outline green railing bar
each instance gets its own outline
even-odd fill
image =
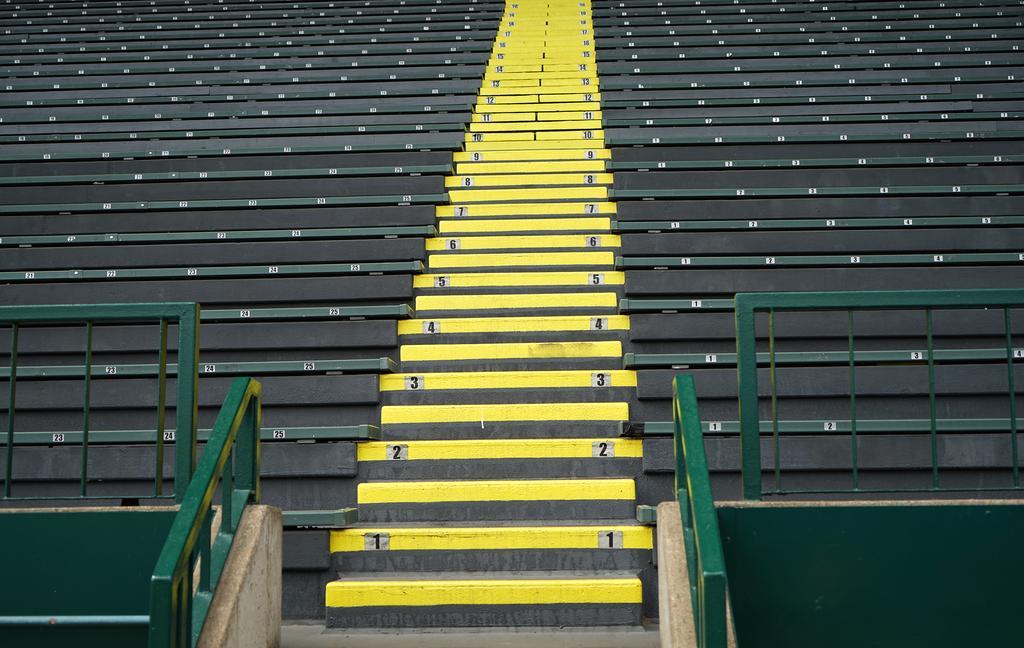
[[[281,374],[318,373],[339,371],[381,373],[391,373],[397,369],[397,363],[388,357],[361,359],[331,360],[250,361],[201,363],[199,373],[203,375]],[[90,367],[89,376],[100,377],[149,376],[160,375],[161,365],[157,364],[116,364]],[[19,367],[19,378],[58,378],[86,376],[86,368],[82,365],[23,366]],[[177,376],[177,363],[166,364],[166,374]],[[8,377],[10,371],[0,367],[0,378]]]
[[[251,378],[238,378],[233,382],[215,423],[211,438],[181,503],[151,576],[149,642],[150,648],[188,647],[195,644],[205,621],[207,610],[246,503],[258,503],[260,499],[259,474],[259,434],[261,385]],[[209,572],[200,576],[200,588],[193,594],[193,571],[202,540],[209,535],[207,526],[212,515],[212,502],[219,480],[224,487],[221,506],[221,523],[213,546],[206,555],[200,570]]]
[[[894,310],[929,309],[1018,308],[1024,305],[1024,290],[1002,289],[975,290],[827,292],[823,293],[796,292],[782,293],[739,293],[735,299],[735,310],[739,406],[741,429],[740,441],[742,461],[743,495],[745,499],[758,500],[762,497],[760,431],[755,312],[762,311]],[[935,350],[931,343],[931,329],[928,325],[928,347],[924,353],[917,352],[919,359],[928,361],[930,378],[929,393],[934,394],[934,362],[943,350]],[[934,438],[937,427],[936,409],[931,408],[929,420],[929,432]],[[859,430],[863,433],[865,421],[860,421]],[[937,463],[933,463],[933,471],[937,469]],[[938,487],[933,478],[933,489]]]
[[[911,132],[898,134],[874,133],[838,133],[801,135],[797,134],[788,134],[784,136],[786,142],[793,143],[838,142],[911,141],[959,140],[975,139],[996,140],[1022,137],[1019,131],[1002,130],[946,131],[926,131],[916,126]],[[644,128],[621,129],[609,129],[605,131],[605,142],[607,146],[691,144],[734,144],[773,143],[778,142],[780,136],[771,134],[769,129],[762,129],[763,133],[746,135],[740,134],[719,135],[677,134],[653,136],[644,132]],[[703,129],[694,128],[687,130],[699,131]],[[624,130],[637,132],[625,134]]]
[[[349,426],[291,427],[261,428],[260,433],[262,442],[281,441],[360,441],[381,440],[380,427],[368,424]],[[13,436],[15,446],[45,446],[72,445],[81,443],[83,434],[79,431],[18,431]],[[154,430],[91,430],[90,435],[90,443],[97,445],[147,444],[154,443]],[[175,442],[177,436],[173,430],[168,430],[159,439],[161,445]],[[211,429],[198,429],[197,434],[197,442],[205,442],[210,438]],[[0,442],[6,443],[8,438],[7,432],[0,432]],[[156,493],[154,497],[161,497],[163,493]]]
[[[154,466],[154,496],[159,497],[163,495],[163,468],[165,432],[165,409],[167,374],[167,338],[168,328],[166,319],[161,318],[160,323],[158,366],[157,404],[157,415],[155,440],[156,448]]]
[[[305,178],[362,176],[371,175],[384,176],[391,175],[400,176],[412,174],[450,174],[453,167],[450,163],[438,165],[416,165],[400,167],[388,166],[358,167],[279,169],[274,168],[250,170],[154,172],[71,175],[27,176],[4,177],[0,179],[0,186],[23,185],[90,184],[97,182],[109,183],[155,183],[203,180],[263,178]]]
[[[716,126],[798,124],[841,123],[894,123],[928,121],[935,122],[976,121],[1008,119],[1018,119],[1024,116],[1024,112],[965,112],[944,113],[932,112],[908,113],[886,113],[835,115],[795,115],[699,118],[675,117],[662,117],[619,119],[603,119],[602,126],[606,128],[643,126],[652,127],[701,127]]]
[[[192,100],[194,95],[185,94],[153,97],[119,98],[113,101],[108,97],[93,97],[78,99],[48,98],[27,100],[0,100],[0,106],[17,108],[26,106],[45,107],[121,105],[136,104],[140,105],[187,101]],[[338,96],[336,91],[295,91],[284,93],[271,90],[264,92],[238,93],[214,95],[201,95],[203,101],[210,103],[236,101],[240,103],[270,99],[276,100],[291,99],[332,99]],[[443,101],[446,97],[419,90],[408,90],[396,89],[389,92],[389,97],[410,97],[421,96],[426,100],[438,99]],[[365,97],[369,100],[382,98],[378,94],[366,93],[356,90],[350,97]],[[450,93],[457,96],[466,91],[452,89]]]
[[[91,400],[92,371],[93,321],[86,321],[86,339],[85,362],[83,369],[84,376],[83,395],[82,445],[81,456],[80,495],[87,496],[89,434],[90,422]]]
[[[53,235],[0,237],[0,246],[13,247],[31,245],[48,246],[137,243],[198,242],[247,241],[252,240],[332,239],[417,237],[433,237],[437,229],[432,225],[418,226],[328,228],[296,229],[240,230],[145,233],[63,234]]]
[[[83,147],[78,147],[73,151],[54,153],[5,153],[0,149],[0,160],[11,161],[36,161],[96,159],[145,159],[187,157],[217,157],[247,155],[269,155],[311,153],[338,152],[338,147],[325,144],[316,145],[264,146],[248,146],[233,142],[232,148],[225,153],[226,149],[200,148],[182,148],[153,150],[159,147],[120,152],[112,155],[111,151],[87,150]],[[345,144],[340,147],[345,152],[401,151],[410,150],[461,150],[462,142],[442,143],[437,142],[403,143],[391,143],[376,141],[372,138],[365,138],[369,140],[355,144]]]
[[[0,272],[0,281],[15,283],[75,280],[113,280],[167,278],[184,278],[188,279],[263,276],[290,276],[387,273],[419,274],[423,271],[423,261],[353,263],[332,263],[280,265],[224,266],[206,266],[167,268],[121,268],[74,270],[37,270]]]
[[[1009,402],[1009,416],[1011,423],[1010,432],[1013,483],[1015,487],[1020,487],[1020,476],[1018,442],[1017,436],[1018,430],[1016,411],[1016,392],[1015,383],[1014,360],[1017,354],[1013,348],[1013,335],[1011,325],[1011,316],[1010,309],[1004,307],[1003,315],[1006,345],[1007,375]]]
[[[317,207],[347,205],[387,205],[435,203],[447,202],[447,194],[414,194],[412,195],[388,195],[305,197],[245,199],[222,199],[138,201],[126,201],[106,203],[69,203],[4,205],[4,212],[11,214],[66,212],[136,211],[157,210],[182,210],[271,207]]]
[[[696,395],[692,376],[678,375],[673,380],[673,412],[675,463],[675,488],[684,527],[684,544],[686,549],[697,644],[698,648],[725,648],[727,640],[726,589],[725,562],[707,465]]]
[[[922,364],[928,361],[927,352],[920,350],[873,350],[869,351],[856,351],[851,358],[849,351],[802,351],[776,352],[774,359],[771,352],[757,352],[758,366],[770,366],[774,364],[788,366],[819,365],[841,365],[853,362],[860,364],[877,363]],[[670,354],[646,354],[626,353],[623,357],[623,368],[639,367],[728,366],[737,364],[737,354],[729,352],[721,353]],[[933,360],[947,362],[1002,361],[1006,359],[1006,350],[1002,348],[934,349]],[[1024,358],[1024,349],[1013,349],[1012,353],[1018,358]]]
[[[734,299],[723,299],[719,298],[711,299],[698,298],[696,299],[620,299],[619,304],[619,312],[624,313],[638,313],[642,312],[665,313],[672,313],[682,311],[706,311],[711,312],[734,311]]]
[[[882,156],[857,158],[853,157],[825,158],[808,157],[794,158],[717,160],[609,161],[605,166],[610,170],[631,170],[644,171],[686,169],[743,169],[809,167],[916,166],[935,165],[958,165],[975,164],[982,165],[1024,162],[1024,155],[1008,153],[1003,155],[950,155],[894,157]]]
[[[852,474],[853,487],[856,491],[859,487],[859,453],[857,433],[856,375],[856,356],[853,311],[847,311],[847,346],[849,377],[851,452]]]
[[[823,266],[885,266],[930,265],[999,264],[1024,262],[1024,254],[1016,252],[943,253],[880,254],[808,255],[688,257],[616,257],[617,268],[726,267],[761,267],[784,266],[792,267]]]
[[[1024,216],[958,216],[942,217],[929,217],[897,218],[875,217],[833,219],[810,218],[802,219],[732,220],[681,221],[613,221],[611,229],[615,232],[638,232],[659,233],[667,231],[705,231],[756,230],[833,229],[923,228],[987,225],[1004,226],[1024,224]]]
[[[782,96],[776,97],[722,97],[702,99],[675,98],[643,100],[614,97],[602,97],[602,107],[609,108],[648,107],[652,108],[671,107],[716,107],[782,105],[808,105],[807,96],[793,97]],[[980,94],[960,92],[943,93],[938,96],[944,101],[975,101],[981,99],[1015,99],[1020,97],[1022,93],[994,91]],[[875,96],[824,95],[815,97],[815,104],[846,104],[856,102],[867,104],[875,101]],[[925,94],[908,94],[886,94],[878,98],[885,102],[912,103],[934,101],[936,96]]]
[[[9,379],[7,417],[5,476],[4,485],[4,498],[11,498],[11,491],[13,471],[13,447],[15,428],[17,369],[19,326],[17,322],[12,322],[11,345],[8,377]]]
[[[776,374],[776,358],[774,338],[774,321],[775,311],[769,309],[768,313],[769,381],[770,403],[772,427],[771,434],[774,456],[774,474],[776,488],[781,488],[781,470],[779,442],[778,396]]]
[[[761,187],[689,189],[684,188],[662,189],[609,189],[609,198],[616,199],[659,198],[758,197],[762,196],[785,197],[804,197],[809,195],[826,196],[864,196],[887,195],[891,196],[922,195],[1017,193],[1024,191],[1024,184],[978,184],[953,186],[945,185],[869,186],[823,187]]]
[[[785,434],[816,434],[851,433],[855,430],[860,434],[893,433],[931,433],[931,419],[865,419],[859,418],[855,420],[829,420],[825,419],[803,420],[780,420],[778,424],[780,433]],[[954,433],[1005,432],[1012,423],[1008,418],[980,418],[978,419],[936,419],[936,429],[942,433]],[[705,421],[701,424],[703,433],[707,435],[734,435],[742,431],[740,421]],[[672,423],[667,421],[643,422],[643,437],[672,436]],[[769,432],[772,428],[771,419],[759,420],[759,427],[762,432]],[[1017,425],[1024,424],[1024,418],[1018,418]]]
[[[88,445],[92,435],[90,417],[91,378],[98,375],[92,364],[92,328],[97,323],[130,323],[159,321],[163,328],[169,320],[178,324],[178,362],[184,369],[178,379],[174,435],[181,440],[181,446],[175,456],[175,498],[179,502],[190,479],[195,462],[195,429],[197,413],[197,395],[196,364],[198,353],[199,306],[193,303],[168,303],[164,304],[117,304],[82,306],[75,305],[35,306],[0,306],[0,325],[9,325],[12,330],[12,343],[9,369],[0,372],[9,378],[8,424],[5,442],[7,449],[5,472],[4,499],[32,499],[28,498],[12,498],[13,448],[15,444],[15,398],[18,375],[18,339],[20,329],[27,325],[60,324],[87,324],[86,364],[79,368],[78,375],[86,377],[86,388],[84,393],[83,430],[79,433],[82,446],[82,468],[79,498],[85,498],[88,481]],[[157,408],[162,412],[162,402]]]
[[[935,425],[937,417],[935,371],[936,351],[934,347],[934,337],[933,312],[931,308],[925,308],[925,314],[928,378],[928,389],[931,457],[932,465],[932,487],[937,490],[939,486],[938,457],[938,437]]]
[[[79,627],[102,626],[148,626],[150,619],[149,615],[19,615],[15,616],[0,616],[0,627],[37,626],[74,626]]]
[[[952,74],[940,68],[933,70],[927,68],[914,70],[905,68],[893,70],[889,73],[861,74],[856,77],[857,84],[870,85],[898,84],[911,86],[919,84],[955,84],[962,75]],[[627,76],[606,78],[601,85],[602,91],[679,89],[680,83],[678,79],[665,74],[666,80],[648,78],[640,82]],[[696,85],[701,89],[762,88],[785,87],[794,87],[793,81],[773,79],[749,79],[745,77],[741,80],[727,80],[719,81],[703,79]],[[808,88],[834,86],[848,84],[851,77],[817,71],[802,82],[801,87]],[[1013,75],[999,72],[986,73],[980,71],[963,78],[964,82],[975,83],[1004,82],[1012,79]],[[925,72],[914,78],[910,77],[913,72]],[[906,78],[905,82],[900,80]]]
[[[380,318],[397,319],[407,319],[413,317],[414,311],[408,304],[396,304],[394,305],[370,306],[297,307],[262,308],[244,309],[211,309],[202,311],[201,318],[203,322],[224,322],[250,320],[254,321],[310,319],[376,319]]]
[[[358,522],[358,510],[354,507],[334,510],[307,510],[283,511],[283,524],[284,528],[308,527],[333,528],[342,528],[352,526]]]
[[[114,142],[197,138],[216,138],[228,143],[232,137],[248,137],[273,136],[281,137],[311,135],[346,135],[420,133],[450,131],[465,132],[465,125],[461,122],[433,122],[421,125],[409,124],[276,128],[257,128],[176,130],[170,131],[137,131],[85,133],[39,134],[11,136],[0,136],[0,143],[18,144],[25,143]]]

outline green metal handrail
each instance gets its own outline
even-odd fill
[[[21,329],[28,326],[81,324],[85,326],[86,340],[82,373],[84,382],[84,399],[82,411],[80,487],[78,496],[55,496],[48,499],[88,499],[88,461],[93,350],[92,345],[94,325],[102,324],[151,322],[159,324],[159,357],[157,367],[157,405],[156,430],[153,439],[156,448],[153,497],[163,497],[163,462],[165,441],[175,441],[174,499],[181,502],[195,466],[200,308],[194,303],[10,306],[0,308],[0,326],[10,326],[11,344],[9,355],[7,417],[6,426],[3,500],[25,499],[12,496],[13,464],[14,460],[19,336]],[[168,373],[167,352],[167,335],[169,323],[178,326],[175,431],[165,431],[166,382]]]
[[[677,375],[673,381],[673,409],[675,469],[675,488],[680,510],[694,618],[695,634],[698,648],[725,648],[727,640],[726,587],[727,582],[724,557],[716,512],[714,506],[694,383],[691,375]]]
[[[173,522],[151,577],[149,639],[149,648],[189,648],[196,644],[246,505],[260,501],[259,463],[260,453],[261,384],[252,378],[239,378],[234,380],[214,425],[213,431]],[[211,543],[211,525],[214,515],[213,500],[219,483],[221,487],[220,522],[216,536]],[[197,586],[193,581],[197,566],[199,580]]]
[[[856,369],[859,353],[855,347],[853,312],[859,310],[922,310],[926,346],[912,360],[926,363],[928,368],[929,430],[931,437],[931,454],[932,490],[942,490],[939,479],[939,425],[935,380],[936,361],[941,354],[934,346],[933,309],[1001,309],[1003,314],[1004,359],[1007,367],[1008,406],[1007,429],[1009,433],[1012,465],[1012,485],[999,490],[1017,490],[1021,489],[1014,364],[1018,354],[1013,345],[1013,332],[1010,309],[1024,307],[1024,290],[987,289],[983,290],[806,292],[776,293],[743,293],[735,295],[736,355],[738,385],[743,498],[757,501],[766,493],[762,486],[762,469],[758,377],[756,313],[767,312],[769,391],[771,406],[771,435],[773,446],[775,486],[771,493],[782,495],[779,444],[779,419],[775,373],[778,357],[775,347],[775,313],[787,311],[845,311],[847,315],[847,362],[850,385],[849,433],[851,438],[852,488],[848,492],[861,492],[858,468],[858,424],[856,390]]]

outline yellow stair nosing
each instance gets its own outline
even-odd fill
[[[387,581],[378,579],[333,581],[326,585],[325,603],[328,608],[394,607],[408,607],[450,605],[552,605],[584,603],[597,604],[613,603],[638,604],[642,602],[642,585],[638,577],[629,578],[557,579],[428,580],[423,579]]]
[[[609,341],[533,342],[503,343],[451,343],[429,344],[406,344],[400,346],[400,358],[402,362],[416,362],[478,360],[563,358],[622,358],[622,344],[617,340]]]
[[[387,535],[390,551],[457,550],[576,549],[605,549],[607,532],[621,532],[622,538],[621,549],[653,549],[652,528],[647,526],[610,523],[602,526],[584,525],[472,527],[398,527],[376,526],[332,530],[330,534],[330,553],[367,551],[367,536]]]
[[[380,391],[433,390],[476,389],[500,389],[603,388],[636,387],[636,371],[619,369],[599,370],[557,370],[458,372],[438,372],[385,374],[380,377]],[[601,387],[595,387],[595,377],[600,377]],[[359,443],[359,451],[371,446]]]
[[[407,406],[385,405],[381,408],[381,425],[398,424],[458,423],[478,423],[548,421],[568,422],[575,421],[628,421],[628,402],[617,403],[551,403],[529,404],[525,403],[503,404],[439,405],[411,405]]]
[[[558,501],[629,500],[635,499],[635,481],[630,478],[587,478],[583,479],[536,479],[414,481],[360,482],[357,487],[357,505],[370,504],[463,502],[503,502],[543,500]]]

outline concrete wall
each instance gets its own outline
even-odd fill
[[[277,648],[280,642],[282,551],[282,515],[279,509],[268,506],[250,506],[244,513],[230,554],[226,563],[198,643],[198,648]]]

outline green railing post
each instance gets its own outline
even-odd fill
[[[195,303],[183,307],[178,324],[178,348],[177,352],[175,470],[174,491],[175,501],[180,504],[183,500],[185,490],[190,481],[195,467],[196,445],[196,435],[198,412],[198,380],[199,326],[200,308]]]
[[[17,365],[19,327],[17,321],[12,324],[9,381],[6,449],[4,495],[5,499],[11,497],[13,474],[13,459],[14,443]]]
[[[202,456],[188,485],[151,577],[149,648],[188,648],[198,641],[215,590],[245,507],[254,501],[256,492],[244,485],[247,481],[255,485],[259,467],[248,460],[238,460],[239,444],[246,445],[248,439],[258,447],[261,389],[260,383],[250,378],[234,379],[218,415]],[[212,503],[219,484],[223,487],[220,528],[211,543],[209,525]],[[194,591],[191,577],[198,563],[200,571],[199,587]],[[260,455],[255,446],[248,454],[255,459]]]
[[[724,556],[716,512],[712,495],[702,429],[693,379],[690,375],[677,375],[673,382],[673,397],[674,445],[676,449],[676,485],[686,549],[695,627],[698,648],[726,648],[728,635],[728,621],[726,609],[727,584]]]
[[[761,475],[761,456],[756,331],[755,311],[747,299],[748,295],[737,294],[735,300],[736,345],[737,361],[738,401],[740,428],[740,441],[742,476],[742,491],[744,499],[753,500],[760,500],[762,496]]]

